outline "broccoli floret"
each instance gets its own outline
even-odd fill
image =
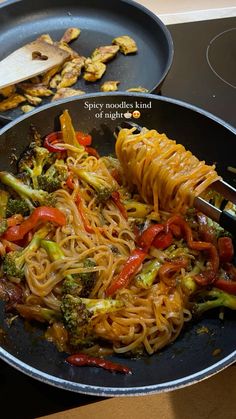
[[[155,280],[161,265],[161,264],[157,259],[153,259],[145,264],[141,272],[135,278],[135,283],[138,287],[145,288],[150,288]]]
[[[39,188],[44,190],[50,193],[55,191],[61,187],[61,183],[66,180],[68,176],[68,172],[63,160],[56,160],[47,170],[46,172],[38,177],[38,184]]]
[[[30,177],[34,188],[38,190],[38,178],[42,173],[45,165],[48,164],[49,159],[50,155],[49,151],[46,148],[35,145],[33,146],[31,145],[24,153],[22,157],[18,162],[18,170],[20,173],[24,172],[28,174]]]
[[[9,194],[8,192],[4,190],[0,190],[0,219],[5,218],[6,218],[7,214],[7,206],[9,198]]]
[[[198,315],[200,315],[206,311],[219,307],[225,307],[229,308],[233,310],[236,310],[236,296],[234,295],[229,294],[219,289],[215,288],[214,288],[210,290],[205,290],[198,293],[195,297],[200,302],[194,302],[192,306],[192,310],[193,314]]]
[[[24,216],[25,216],[29,215],[30,211],[28,204],[25,200],[21,199],[17,199],[9,198],[7,203],[6,212],[6,217],[10,217],[15,214],[21,214]]]
[[[90,321],[93,316],[100,314],[104,314],[118,310],[123,307],[123,302],[118,300],[106,299],[89,299],[77,297],[67,294],[62,297],[61,308],[63,319],[65,326],[69,333],[70,342],[73,346],[90,344],[94,338]]]
[[[37,204],[44,205],[54,206],[55,201],[52,195],[47,192],[42,190],[38,190],[34,189],[27,185],[17,178],[12,174],[5,171],[0,171],[0,181],[5,185],[9,187],[15,191],[32,209],[32,206]]]
[[[117,186],[114,182],[109,183],[101,176],[96,173],[92,172],[87,172],[86,170],[73,167],[73,170],[79,178],[91,186],[95,191],[97,195],[97,198],[99,202],[105,202],[111,197],[112,191],[113,193]]]
[[[30,252],[35,251],[39,248],[42,238],[46,237],[49,231],[49,226],[44,226],[34,234],[33,238],[26,248],[21,251],[12,251],[6,254],[3,261],[2,267],[5,274],[10,277],[16,277],[21,279],[24,278],[24,273],[25,259]]]
[[[0,236],[2,236],[8,228],[8,224],[6,219],[2,219],[0,222]]]
[[[86,273],[81,273],[77,275],[69,275],[71,274],[66,275],[63,284],[62,290],[63,294],[79,295],[83,297],[87,297],[90,293],[94,285],[96,278],[96,272],[84,272]],[[42,240],[41,245],[46,251],[49,257],[52,262],[61,259],[65,257],[63,252],[60,247],[57,243],[49,240]],[[92,268],[97,265],[93,260],[88,258],[84,260],[83,264],[84,268]]]
[[[61,313],[55,310],[39,306],[40,305],[34,305],[20,304],[16,304],[15,307],[21,316],[29,320],[35,320],[44,323],[53,323],[61,319]]]

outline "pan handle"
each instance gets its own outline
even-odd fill
[[[7,116],[0,115],[0,128],[4,127],[6,125],[11,122],[12,122],[12,118],[11,118]]]

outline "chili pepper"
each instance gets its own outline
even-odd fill
[[[90,366],[99,367],[107,370],[111,372],[117,372],[125,374],[132,374],[132,370],[129,368],[120,364],[109,361],[102,358],[89,356],[85,354],[77,353],[66,358],[66,361],[70,364],[76,366]]]
[[[173,241],[173,237],[171,233],[171,232],[166,233],[162,232],[156,236],[152,243],[152,247],[153,246],[159,249],[165,249],[171,245]]]
[[[67,178],[66,183],[66,184],[68,188],[72,190],[74,189],[73,175],[71,172]]]
[[[81,131],[77,131],[76,134],[77,141],[80,142],[78,143],[84,146],[90,146],[92,142],[92,138],[91,135],[84,133]]]
[[[164,231],[164,225],[160,224],[153,224],[145,230],[143,232],[138,240],[138,245],[146,252],[148,252],[150,247],[151,247],[153,241],[158,234]]]
[[[146,252],[144,250],[140,249],[134,249],[124,265],[121,271],[113,282],[108,288],[106,291],[106,296],[111,296],[120,289],[123,288],[127,287],[130,281],[137,272],[144,260],[146,256]]]
[[[227,293],[236,295],[236,281],[232,280],[221,279],[217,279],[214,283],[214,286],[217,288],[221,289],[223,291],[227,292]]]
[[[100,157],[96,149],[95,148],[86,146],[85,149],[85,150],[88,154],[93,156],[98,159],[100,158]]]
[[[128,218],[127,212],[125,207],[121,201],[119,192],[117,191],[113,191],[115,192],[112,192],[111,198],[114,203],[117,207],[124,218],[127,220]]]
[[[234,253],[234,249],[233,245],[232,240],[230,237],[220,237],[218,240],[218,248],[220,261],[223,263],[231,262],[232,258],[233,260]]]
[[[51,207],[42,206],[35,209],[28,218],[23,221],[20,225],[13,226],[9,228],[4,234],[3,238],[10,241],[17,241],[23,239],[28,232],[36,227],[40,224],[46,222],[52,222],[58,225],[62,226],[66,224],[66,218],[64,214],[59,210]]]
[[[94,230],[89,223],[84,212],[84,207],[83,202],[79,194],[80,193],[77,193],[75,201],[76,204],[82,220],[84,227],[86,231],[86,232],[90,233],[94,233]]]
[[[67,150],[62,146],[57,146],[57,143],[63,141],[62,134],[61,130],[56,132],[53,132],[47,135],[44,140],[44,147],[50,152],[62,152]]]

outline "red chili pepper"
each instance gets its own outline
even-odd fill
[[[138,245],[146,252],[148,252],[156,236],[160,233],[164,231],[164,225],[160,224],[154,224],[149,227],[143,232],[138,240]]]
[[[171,232],[166,233],[162,232],[163,233],[158,234],[153,241],[152,246],[153,246],[159,249],[165,249],[171,245],[173,241],[173,237],[171,233]]]
[[[65,148],[61,146],[57,146],[58,141],[59,142],[63,142],[62,132],[60,131],[56,132],[53,132],[47,135],[44,140],[44,147],[50,152],[62,152],[67,150]]]
[[[76,137],[79,143],[80,144],[84,146],[90,146],[92,142],[92,138],[91,135],[84,133],[80,131],[77,131],[76,133]]]
[[[236,281],[230,280],[221,279],[217,279],[214,283],[214,285],[215,287],[220,289],[230,294],[232,294],[236,295]]]
[[[159,275],[160,280],[164,282],[166,285],[171,286],[175,286],[176,284],[175,277],[177,273],[182,269],[180,268],[186,268],[188,264],[188,259],[186,258],[178,258],[180,259],[171,262],[167,262],[163,264],[160,268],[158,273]]]
[[[85,150],[88,154],[93,156],[98,159],[100,158],[100,157],[96,149],[95,148],[86,146],[85,149]]]
[[[117,372],[125,374],[132,374],[132,370],[131,369],[127,367],[101,358],[89,356],[85,354],[78,353],[67,357],[66,361],[72,365],[77,366],[90,366],[99,367],[107,370],[111,372]]]
[[[26,234],[40,224],[48,221],[62,226],[66,224],[66,218],[64,214],[59,210],[51,207],[42,206],[35,209],[28,218],[24,220],[21,224],[8,228],[3,237],[5,239],[11,241],[17,241],[23,239]]]
[[[130,281],[137,272],[140,267],[146,256],[146,252],[140,249],[135,249],[131,254],[124,265],[123,268],[119,274],[113,282],[108,288],[106,291],[106,296],[111,296],[120,289],[123,288],[127,287]]]
[[[115,192],[112,192],[111,198],[114,203],[117,207],[124,218],[127,220],[128,218],[127,212],[125,207],[121,201],[119,192],[117,191],[113,191]]]
[[[218,240],[218,248],[220,261],[223,263],[231,262],[232,258],[233,260],[234,253],[234,249],[232,241],[233,240],[229,237],[220,237]]]
[[[94,233],[94,230],[89,223],[84,212],[84,209],[83,202],[78,192],[76,198],[75,202],[77,206],[79,212],[86,232],[90,233]]]

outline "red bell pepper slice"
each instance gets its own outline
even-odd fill
[[[127,212],[125,207],[121,201],[119,192],[117,191],[113,191],[115,192],[112,192],[111,198],[114,203],[117,207],[124,218],[127,220],[128,218]]]
[[[153,241],[152,246],[156,247],[157,249],[161,249],[163,250],[167,248],[172,244],[173,240],[173,236],[171,233],[171,232],[166,233],[162,232],[163,233],[158,234]]]
[[[70,364],[76,366],[90,366],[99,367],[107,370],[111,372],[119,372],[125,374],[132,374],[132,373],[131,369],[127,367],[120,364],[109,361],[102,358],[89,356],[90,355],[79,353],[71,355],[65,359]]]
[[[94,230],[89,223],[86,216],[84,211],[84,207],[83,202],[81,197],[78,192],[75,201],[76,204],[80,215],[86,232],[90,233],[94,233]]]
[[[58,132],[53,132],[47,135],[44,140],[44,147],[50,152],[61,152],[66,151],[66,148],[57,145],[58,142],[63,142],[62,132],[60,131],[56,131]]]
[[[217,279],[214,283],[214,287],[221,289],[223,291],[227,292],[227,293],[236,295],[236,281],[230,280],[221,279]]]
[[[89,155],[93,156],[98,159],[100,158],[100,157],[96,149],[92,147],[87,146],[86,145],[85,150]]]
[[[223,263],[227,263],[232,261],[234,254],[234,249],[232,241],[233,240],[229,237],[220,237],[218,240],[218,248],[220,261]]]
[[[80,131],[77,131],[76,133],[76,137],[79,143],[80,144],[84,146],[90,146],[92,142],[92,138],[91,135],[84,133]]]
[[[134,249],[124,265],[123,268],[119,274],[106,291],[106,296],[111,296],[119,290],[119,289],[127,287],[129,283],[133,277],[137,272],[144,260],[146,256],[146,252],[141,249]]]
[[[23,239],[26,234],[40,224],[44,223],[49,221],[58,225],[63,226],[66,224],[66,217],[61,211],[56,208],[42,206],[35,209],[28,218],[23,221],[20,225],[16,225],[8,228],[3,237],[5,239],[9,241],[13,241],[14,242]]]
[[[164,225],[160,224],[153,224],[145,230],[143,232],[139,238],[138,241],[138,245],[146,252],[148,252],[156,236],[160,233],[164,231]]]

